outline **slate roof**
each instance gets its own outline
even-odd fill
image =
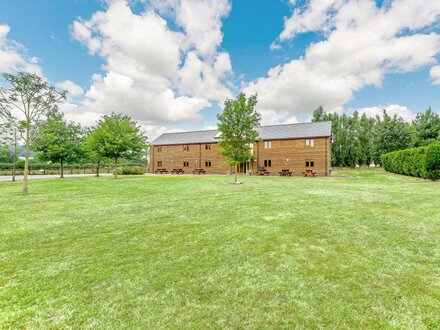
[[[261,140],[292,139],[302,138],[327,137],[331,136],[332,122],[314,122],[312,123],[307,123],[287,124],[281,125],[261,126],[255,129],[259,132]],[[220,139],[215,137],[219,133],[218,130],[205,130],[203,131],[194,131],[174,133],[164,133],[154,140],[151,144],[154,145],[168,145],[183,144],[206,143],[216,143]]]

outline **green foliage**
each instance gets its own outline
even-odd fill
[[[332,148],[332,166],[339,167],[362,165],[381,164],[381,155],[392,151],[406,149],[413,146],[416,139],[416,133],[417,129],[416,124],[405,123],[402,118],[396,115],[391,116],[384,110],[382,119],[378,116],[375,118],[370,118],[363,114],[360,118],[356,111],[352,115],[332,113],[325,113],[322,107],[318,107],[313,114],[312,121],[331,121],[333,141]],[[438,133],[435,132],[430,135],[420,135],[421,145],[432,143],[431,137]],[[429,118],[436,117],[437,115],[429,114],[423,116],[419,113],[418,117]]]
[[[427,178],[431,179],[432,180],[439,180],[440,178],[440,144],[434,144],[427,147],[426,156],[426,160]]]
[[[359,165],[368,165],[372,164],[373,160],[374,141],[373,137],[375,126],[375,119],[367,117],[366,114],[363,114],[360,120],[358,133],[357,137],[359,141],[359,157],[358,161]]]
[[[397,116],[396,114],[391,118],[384,109],[383,114],[383,119],[376,117],[376,123],[374,147],[374,162],[377,164],[381,164],[381,157],[382,155],[393,151],[406,149],[411,147],[413,139],[412,130],[410,124],[404,122],[402,118]]]
[[[390,172],[417,177],[435,180],[440,179],[440,145],[434,144],[433,145],[422,147],[396,151],[382,155],[382,163],[385,169]]]
[[[117,177],[117,163],[119,158],[136,158],[147,149],[147,137],[143,135],[139,125],[128,116],[125,115],[112,113],[111,115],[104,115],[98,123],[97,127],[90,132],[86,140],[86,147],[90,155],[96,159],[108,158],[113,159],[115,168],[114,173],[116,179]]]
[[[223,112],[217,116],[218,122],[218,129],[221,134],[219,145],[221,148],[221,154],[228,158],[230,165],[236,165],[249,160],[252,158],[250,144],[254,142],[259,138],[259,134],[255,131],[255,127],[260,126],[261,115],[254,109],[257,103],[257,95],[252,95],[247,99],[245,94],[241,93],[235,100],[229,99],[225,101],[225,107]]]
[[[120,169],[120,173],[123,175],[142,175],[146,172],[145,171],[143,167],[135,166],[125,166]]]
[[[413,123],[415,130],[416,141],[415,142],[415,146],[422,146],[431,144],[435,142],[440,142],[440,116],[437,112],[433,112],[430,107],[423,113],[418,113]]]
[[[347,114],[340,115],[336,113],[325,113],[321,107],[315,110],[312,121],[332,121],[332,134],[333,138],[332,151],[332,165],[337,167],[341,166],[354,167],[358,164],[364,164],[369,165],[371,160],[371,151],[369,150],[370,146],[365,140],[370,141],[372,132],[362,126],[366,121],[358,118],[360,117],[356,111],[352,116],[345,115]]]
[[[64,118],[64,114],[54,111],[49,114],[47,120],[38,125],[38,135],[34,142],[33,147],[37,154],[37,158],[41,159],[41,160],[60,163],[62,170],[65,163],[72,163],[82,158],[81,147],[83,142],[82,135],[82,131],[80,125],[72,122],[67,122]],[[63,171],[61,171],[61,175],[63,175]]]
[[[34,138],[35,128],[40,121],[49,113],[56,110],[59,104],[66,100],[67,91],[59,92],[45,80],[41,77],[32,73],[20,72],[16,74],[11,74],[7,73],[3,74],[4,79],[9,83],[10,87],[9,89],[0,88],[0,119],[4,119],[8,124],[17,129],[23,129],[23,137],[25,148],[25,165],[23,183],[23,194],[28,195],[28,174],[29,170],[28,166],[30,157],[30,146]]]

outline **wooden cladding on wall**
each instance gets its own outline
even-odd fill
[[[256,172],[260,165],[270,167],[270,171],[272,175],[276,175],[283,169],[289,169],[296,176],[301,176],[306,168],[313,167],[313,170],[319,175],[330,175],[331,143],[330,137],[324,138],[281,140],[260,141],[253,144],[253,148],[254,158],[252,166],[253,171]],[[196,168],[204,168],[206,173],[217,174],[233,173],[233,169],[229,167],[226,157],[219,154],[219,147],[217,143],[200,143],[200,144],[156,146],[152,148],[151,162],[152,166],[151,172],[157,169],[157,165],[160,160],[162,167],[170,170],[177,168],[184,168],[186,173],[191,173]],[[309,162],[307,167],[306,161]]]

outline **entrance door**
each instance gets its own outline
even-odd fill
[[[245,174],[246,172],[247,167],[246,163],[241,163],[240,165],[239,163],[238,169],[238,173],[242,173]]]
[[[244,174],[249,173],[251,173],[252,172],[250,167],[251,165],[249,160],[248,162],[246,162],[239,164],[238,169],[238,173]]]

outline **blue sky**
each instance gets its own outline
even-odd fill
[[[224,99],[242,92],[259,94],[259,110],[263,115],[263,123],[282,123],[308,120],[313,109],[322,103],[327,111],[349,112],[357,109],[370,115],[378,114],[384,108],[401,115],[407,120],[430,105],[438,112],[440,108],[440,68],[437,63],[440,56],[440,7],[437,1],[418,4],[408,0],[378,2],[371,0],[350,1],[334,0],[323,1],[253,0],[152,0],[134,1],[62,0],[0,0],[0,71],[28,70],[40,72],[53,84],[73,91],[69,103],[62,108],[68,118],[90,125],[99,115],[113,111],[127,113],[144,125],[150,136],[172,130],[209,128],[213,126]]]

